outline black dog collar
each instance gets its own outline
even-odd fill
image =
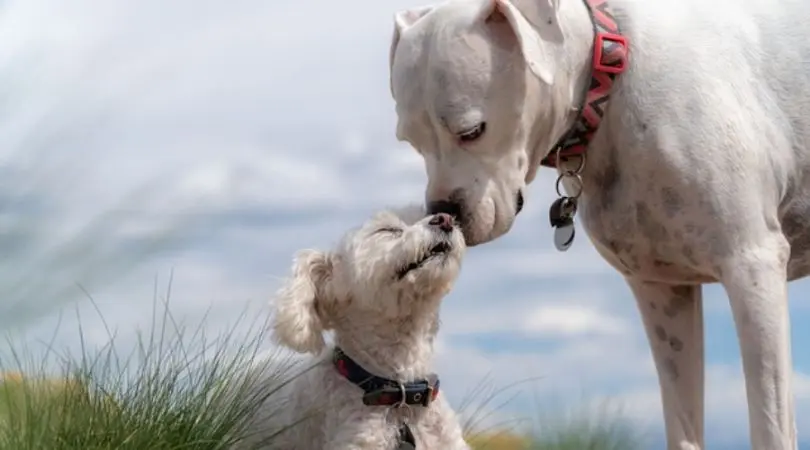
[[[364,390],[363,403],[370,406],[394,406],[403,405],[427,407],[439,395],[439,378],[434,374],[429,375],[427,379],[419,380],[407,383],[402,383],[371,374],[350,358],[339,348],[335,348],[333,355],[333,363],[337,371],[348,380]]]

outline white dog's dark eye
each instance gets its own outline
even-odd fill
[[[374,234],[385,233],[397,235],[401,234],[403,230],[398,228],[390,227],[385,227],[383,228],[377,229]]]
[[[475,140],[479,138],[483,135],[486,130],[486,122],[482,122],[469,129],[464,131],[458,134],[459,139],[463,142],[470,142]]]

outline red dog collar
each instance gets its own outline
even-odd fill
[[[628,39],[622,35],[606,0],[585,0],[594,28],[594,39],[591,78],[583,103],[575,123],[557,143],[549,154],[541,162],[541,166],[557,168],[557,155],[562,161],[584,154],[599,126],[610,96],[612,87],[616,77],[626,69],[628,54]]]

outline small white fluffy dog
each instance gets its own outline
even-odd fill
[[[400,449],[453,450],[467,449],[456,415],[439,392],[438,378],[430,372],[433,344],[439,325],[439,307],[458,275],[465,248],[463,236],[451,217],[443,213],[426,217],[423,207],[380,212],[361,227],[348,233],[334,252],[304,250],[294,260],[293,275],[281,289],[275,302],[274,335],[279,343],[298,352],[316,354],[315,367],[291,382],[287,412],[289,423],[309,417],[280,436],[283,442],[274,439],[274,446],[286,450],[393,450]],[[334,345],[326,349],[324,334],[328,330],[334,331]]]

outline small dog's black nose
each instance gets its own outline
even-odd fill
[[[445,232],[451,232],[454,226],[453,222],[454,220],[449,214],[443,213],[438,213],[433,216],[430,220],[429,225],[438,227],[441,230]]]
[[[427,207],[427,211],[428,215],[432,215],[436,214],[443,213],[447,214],[454,218],[459,218],[461,211],[461,207],[458,202],[443,200],[438,201],[432,201],[428,203]]]

